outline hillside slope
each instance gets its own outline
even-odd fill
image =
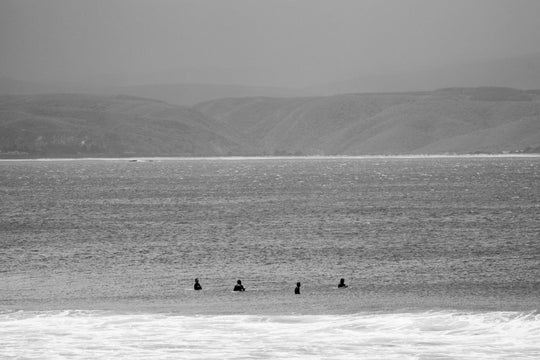
[[[538,91],[524,91],[507,88],[484,87],[480,88],[456,88],[414,93],[352,94],[327,97],[283,99],[265,98],[223,99],[198,104],[195,108],[207,116],[226,126],[233,128],[254,147],[264,154],[345,155],[388,154],[428,154],[520,151],[540,146],[540,95]]]
[[[331,155],[487,153],[540,151],[540,91],[524,91],[507,88],[454,88],[429,92],[337,95],[328,97],[280,98],[257,97],[220,99],[202,103],[191,108],[172,105],[156,100],[128,96],[62,95],[38,95],[0,96],[0,157],[150,156],[298,155]]]
[[[160,101],[124,96],[60,95],[0,96],[0,155],[5,156],[179,156],[207,156],[224,155],[240,153],[242,148],[238,144],[233,133],[224,126],[216,123],[195,110],[189,108],[174,106]]]

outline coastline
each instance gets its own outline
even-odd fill
[[[413,159],[454,158],[533,158],[540,157],[540,154],[532,153],[515,153],[511,154],[437,154],[415,155],[339,155],[317,156],[225,156],[221,157],[217,156],[213,157],[139,157],[80,157],[22,158],[0,158],[0,162],[51,161],[123,161],[142,162],[165,161],[178,161],[221,160],[227,161],[250,160],[303,160],[348,159],[354,160],[365,159]]]

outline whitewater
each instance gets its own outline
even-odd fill
[[[507,312],[461,312],[439,311],[400,313],[365,313],[345,315],[312,315],[262,316],[258,315],[190,316],[170,314],[116,313],[101,311],[51,311],[47,312],[18,311],[0,314],[0,357],[26,359],[200,359],[438,359],[538,359],[540,355],[540,315],[533,313]]]

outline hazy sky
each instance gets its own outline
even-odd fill
[[[540,53],[540,0],[212,0],[0,0],[0,76],[24,80],[85,81],[123,81],[129,83],[191,82],[249,84],[283,86],[307,86],[350,77],[415,70],[421,67],[463,63]]]

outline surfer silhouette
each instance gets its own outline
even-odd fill
[[[341,278],[339,284],[338,283],[338,288],[346,288],[349,286],[345,284],[345,279],[343,278]]]
[[[245,291],[245,289],[241,282],[241,280],[237,280],[237,283],[234,288],[233,291]]]
[[[301,283],[299,282],[297,282],[296,287],[294,291],[295,294],[300,294],[300,289]]]
[[[200,285],[199,280],[197,277],[195,280],[194,286],[194,290],[202,290],[202,286]]]

